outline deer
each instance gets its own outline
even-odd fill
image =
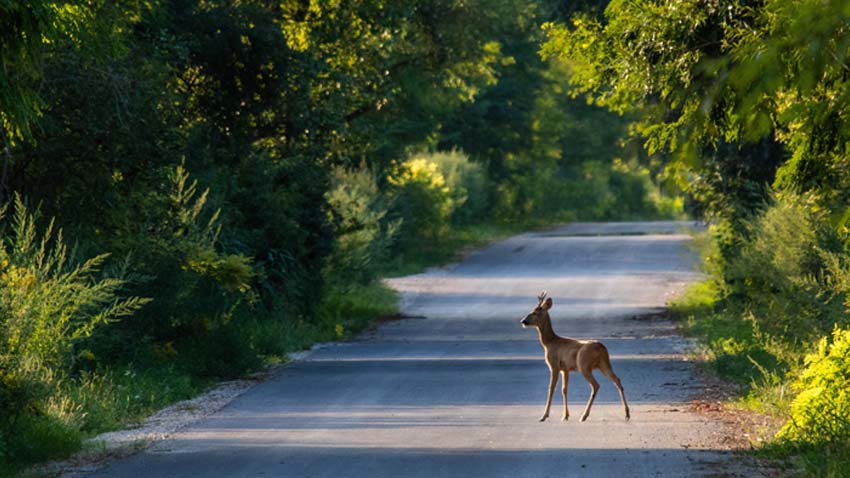
[[[592,388],[590,396],[580,420],[582,423],[587,419],[600,385],[591,372],[597,369],[612,381],[618,390],[625,414],[625,419],[629,420],[630,414],[620,379],[613,371],[607,349],[603,344],[595,340],[581,340],[558,336],[553,329],[549,312],[553,305],[553,301],[544,290],[538,297],[538,305],[520,321],[523,328],[530,327],[537,328],[539,339],[544,350],[546,362],[551,373],[546,404],[543,415],[538,421],[543,422],[548,418],[554,391],[557,385],[559,375],[563,374],[562,390],[564,405],[563,422],[569,419],[567,396],[569,373],[573,371],[579,371]]]

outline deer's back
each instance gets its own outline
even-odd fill
[[[559,370],[578,370],[578,360],[589,361],[592,368],[596,367],[601,357],[607,354],[607,349],[602,343],[596,340],[580,340],[564,337],[559,337],[558,340],[551,344],[547,347],[546,356],[547,361],[551,367],[556,365]]]

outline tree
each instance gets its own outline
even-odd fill
[[[650,152],[665,149],[674,155],[676,167],[698,174],[701,184],[718,193],[737,180],[732,197],[775,181],[776,188],[814,193],[825,206],[843,209],[847,202],[846,150],[847,80],[850,39],[846,26],[850,11],[843,1],[773,0],[754,5],[736,0],[689,0],[676,2],[640,1],[613,1],[605,11],[605,23],[587,16],[573,16],[571,26],[548,24],[544,56],[564,58],[572,67],[574,94],[590,94],[597,103],[618,111],[641,110],[637,127]],[[744,201],[739,209],[752,210],[766,196],[757,193],[754,200]]]

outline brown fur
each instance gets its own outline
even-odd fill
[[[567,420],[569,416],[567,401],[567,388],[570,371],[579,371],[591,386],[591,394],[580,420],[586,421],[600,385],[594,377],[592,371],[598,369],[615,384],[618,389],[627,421],[630,417],[629,408],[626,401],[621,381],[612,369],[608,352],[604,345],[594,340],[580,340],[558,336],[553,330],[549,313],[553,303],[551,298],[546,298],[545,290],[538,298],[538,305],[520,322],[524,327],[531,326],[537,328],[545,354],[545,359],[551,373],[546,406],[540,421],[548,419],[553,394],[557,385],[559,373],[563,375],[562,390],[564,405],[564,414],[562,420]]]

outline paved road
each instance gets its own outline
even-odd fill
[[[402,311],[415,318],[387,323],[355,340],[318,349],[268,381],[252,389],[219,412],[140,453],[101,470],[96,476],[122,477],[275,476],[297,477],[582,476],[732,476],[729,453],[710,449],[724,431],[721,425],[688,411],[687,399],[699,385],[682,354],[685,344],[669,322],[635,317],[660,311],[667,297],[698,277],[681,223],[621,223],[617,224],[576,224],[549,231],[516,236],[473,253],[458,265],[390,281],[402,294]],[[545,399],[548,374],[535,331],[519,327],[519,319],[532,308],[539,290],[546,288],[554,299],[552,314],[555,331],[562,335],[601,338],[610,350],[614,368],[621,378],[632,409],[632,421],[624,421],[615,388],[602,376],[602,388],[587,423],[576,422],[590,389],[576,373],[570,383],[571,421],[560,422],[561,396],[557,392],[550,421],[538,423]]]

